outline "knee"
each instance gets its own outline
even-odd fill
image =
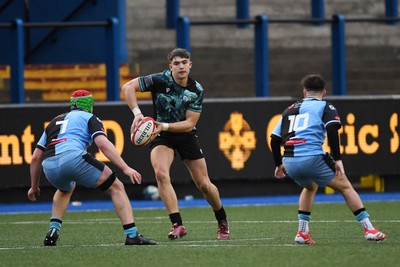
[[[346,195],[354,191],[353,187],[349,184],[343,184],[345,185],[338,186],[335,190],[339,192],[340,194],[345,195]]]
[[[59,189],[54,193],[53,197],[53,201],[55,202],[61,199],[69,199],[71,196],[75,187],[75,184],[72,190],[68,192],[69,191],[63,191]]]
[[[164,182],[169,181],[169,175],[168,171],[161,169],[155,169],[155,177],[157,181],[157,183],[166,183]]]
[[[197,188],[204,194],[208,194],[211,190],[212,184],[208,182],[204,181],[201,182],[196,184]]]
[[[117,190],[125,190],[123,183],[122,183],[118,178],[114,181],[113,186],[116,187]]]
[[[108,192],[112,193],[125,191],[125,189],[123,184],[117,177],[111,185],[106,192]]]

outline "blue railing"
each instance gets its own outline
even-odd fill
[[[369,23],[374,22],[384,22],[392,24],[397,24],[400,18],[356,18],[346,19],[343,15],[337,14],[331,19],[270,19],[266,16],[260,15],[254,19],[246,20],[219,20],[215,21],[205,20],[198,20],[192,21],[187,17],[180,17],[177,22],[176,33],[176,41],[177,47],[181,47],[191,51],[190,36],[190,26],[205,25],[226,25],[255,24],[254,56],[255,62],[256,96],[269,96],[269,80],[268,76],[269,72],[268,27],[268,23],[282,23],[286,24],[290,23],[303,24],[318,24],[331,23],[331,46],[333,95],[346,95],[346,85],[345,42],[345,22],[350,23],[355,22],[360,23],[365,22]]]
[[[177,25],[178,18],[180,17],[180,1],[178,0],[166,0],[166,27],[169,29],[175,29]],[[249,13],[249,0],[236,0],[236,18],[239,20],[247,20],[250,18]],[[248,28],[250,24],[241,23],[237,25],[240,28]]]
[[[166,27],[169,29],[175,29],[177,25],[178,18],[180,17],[180,4],[179,0],[166,0]],[[249,0],[236,0],[236,19],[241,20],[245,20],[250,18],[249,13]],[[311,0],[311,18],[316,19],[325,19],[324,4],[324,0]],[[385,14],[386,18],[398,18],[398,0],[385,0]],[[248,24],[241,24],[237,27],[246,28],[249,26]],[[324,22],[315,22],[314,25],[322,25]],[[388,21],[387,24],[395,24],[395,21]]]
[[[269,95],[268,76],[269,71],[268,68],[268,41],[267,35],[268,26],[267,28],[268,18],[265,16],[258,16],[254,19],[250,19],[215,21],[192,21],[187,17],[180,17],[178,20],[176,39],[177,47],[185,48],[189,51],[191,50],[190,39],[190,25],[224,25],[228,24],[237,25],[244,25],[255,24],[255,40],[254,47],[255,51],[256,79],[256,96],[265,96]]]
[[[388,18],[397,18],[398,16],[398,0],[385,0],[385,16]],[[396,22],[394,21],[389,21],[388,24],[396,24]]]
[[[317,19],[323,19],[325,18],[324,7],[324,0],[311,0],[311,14],[312,18]],[[324,24],[320,22],[321,23],[315,23],[316,26],[319,26]]]
[[[53,22],[39,23],[35,22],[25,23],[20,19],[16,19],[11,23],[0,23],[0,29],[5,28],[11,29],[9,39],[6,41],[10,42],[10,52],[8,58],[8,62],[10,66],[11,73],[10,82],[11,86],[10,87],[11,103],[25,103],[24,80],[24,55],[25,57],[24,46],[25,42],[24,37],[24,28],[62,27],[106,27],[105,49],[108,50],[104,59],[107,72],[106,78],[107,88],[106,87],[108,101],[115,101],[120,99],[120,93],[119,89],[120,85],[119,66],[120,64],[119,59],[120,39],[118,35],[118,24],[119,22],[117,18],[111,18],[107,21],[87,22]]]

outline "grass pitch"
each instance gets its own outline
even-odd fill
[[[388,240],[378,243],[364,240],[362,229],[344,203],[328,204],[315,204],[312,216],[311,229],[312,237],[317,241],[317,245],[295,245],[293,240],[297,230],[297,205],[226,207],[231,229],[231,240],[216,240],[216,222],[210,208],[183,208],[181,211],[188,234],[184,239],[169,241],[166,236],[170,229],[170,223],[165,209],[143,210],[134,211],[140,233],[157,241],[159,246],[123,246],[124,237],[120,223],[113,211],[91,212],[70,212],[65,215],[61,236],[56,247],[43,247],[43,240],[48,228],[49,213],[0,215],[0,266],[162,266],[166,267],[171,266],[302,266],[397,266],[399,261],[400,241],[400,202],[395,202],[369,202],[364,203],[371,216],[372,222],[388,235]]]

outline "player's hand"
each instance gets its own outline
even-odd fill
[[[38,200],[36,198],[36,196],[40,196],[40,189],[39,187],[35,188],[31,187],[28,191],[27,195],[29,200],[34,202],[34,201]]]
[[[275,170],[274,174],[276,178],[281,179],[286,177],[286,171],[283,164],[280,165],[275,168]]]
[[[131,168],[128,168],[128,169],[124,171],[124,174],[128,176],[133,184],[138,183],[136,184],[141,184],[142,177],[140,173],[135,170]]]
[[[131,133],[135,132],[135,131],[137,127],[137,126],[142,119],[143,121],[144,115],[140,113],[139,115],[138,113],[135,117],[131,126]]]
[[[155,121],[154,120],[155,126],[155,127],[152,134],[151,135],[149,143],[150,142],[151,142],[159,135],[162,130],[163,126],[162,127],[162,123]]]
[[[155,136],[156,136],[162,131],[163,127],[162,123],[157,121],[155,121],[155,126],[156,126],[154,130],[152,135]]]

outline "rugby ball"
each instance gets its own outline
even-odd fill
[[[150,200],[158,200],[160,196],[159,197],[159,192],[157,187],[153,185],[148,185],[143,191],[143,195],[145,199]]]
[[[143,146],[149,143],[151,139],[151,135],[152,135],[155,128],[156,128],[155,121],[152,117],[144,117],[138,124],[136,130],[132,133],[131,134],[131,141],[134,145],[139,146]]]

